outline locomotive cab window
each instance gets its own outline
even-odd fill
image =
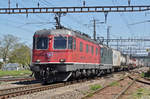
[[[56,36],[55,38],[54,36],[54,49],[66,49],[67,47],[67,37],[60,36]]]
[[[35,47],[36,45],[36,49],[48,49],[48,41],[49,41],[48,37],[38,37],[35,39],[34,40],[35,45],[34,43]],[[36,40],[36,41],[35,42],[35,40]]]

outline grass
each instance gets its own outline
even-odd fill
[[[119,84],[116,80],[115,82],[110,83],[110,86],[119,86]]]
[[[102,86],[98,84],[97,84],[90,86],[90,90],[95,91],[101,88],[102,88]]]
[[[95,94],[91,93],[90,93],[86,96],[89,97],[91,97]]]
[[[83,99],[87,99],[85,98],[90,97],[94,95],[93,92],[97,91],[98,89],[102,88],[102,86],[98,84],[94,84],[96,85],[91,85],[90,88],[90,92],[86,92],[88,95],[87,96],[82,98]]]
[[[0,77],[9,76],[19,76],[30,75],[32,72],[28,70],[24,70],[14,71],[4,71],[0,70]]]
[[[144,96],[150,96],[150,90],[145,88],[140,88],[138,89],[137,89],[135,93],[132,94],[133,98],[135,99],[139,99]]]
[[[145,74],[144,71],[141,75],[141,77],[145,77],[150,78],[150,71],[147,71]]]
[[[90,91],[86,97],[90,97],[94,95],[94,93],[92,93],[102,88],[102,86],[98,84],[94,84],[96,85],[91,85],[90,87],[91,93]],[[113,82],[109,85],[112,86],[118,86],[120,84],[117,82]],[[87,98],[83,98],[81,99],[85,99]]]

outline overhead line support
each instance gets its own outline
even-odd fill
[[[80,13],[95,12],[130,12],[145,11],[150,10],[150,5],[146,5],[148,6],[91,6],[87,7],[89,6],[85,7],[45,7],[29,8],[0,8],[0,14],[24,14],[29,13],[27,14],[32,13]]]
[[[145,41],[150,42],[150,39],[109,39],[109,42],[133,42],[144,41],[147,42]],[[104,42],[108,42],[108,39],[104,39]]]

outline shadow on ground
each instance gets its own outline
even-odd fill
[[[19,81],[11,84],[25,85],[34,84],[39,83],[41,82],[36,80],[33,80],[29,81]]]

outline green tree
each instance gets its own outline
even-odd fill
[[[6,63],[8,56],[9,58],[10,53],[14,48],[17,44],[19,40],[19,38],[15,36],[8,34],[9,35],[5,35],[1,38],[0,49],[0,57],[3,58],[4,63]]]
[[[1,61],[0,64],[0,70],[2,67],[3,63]]]
[[[9,58],[9,62],[14,63],[18,63],[23,65],[24,66],[28,66],[30,64],[31,58],[31,50],[27,45],[23,44],[17,44],[19,45],[15,45],[17,46],[12,50],[11,55]]]

